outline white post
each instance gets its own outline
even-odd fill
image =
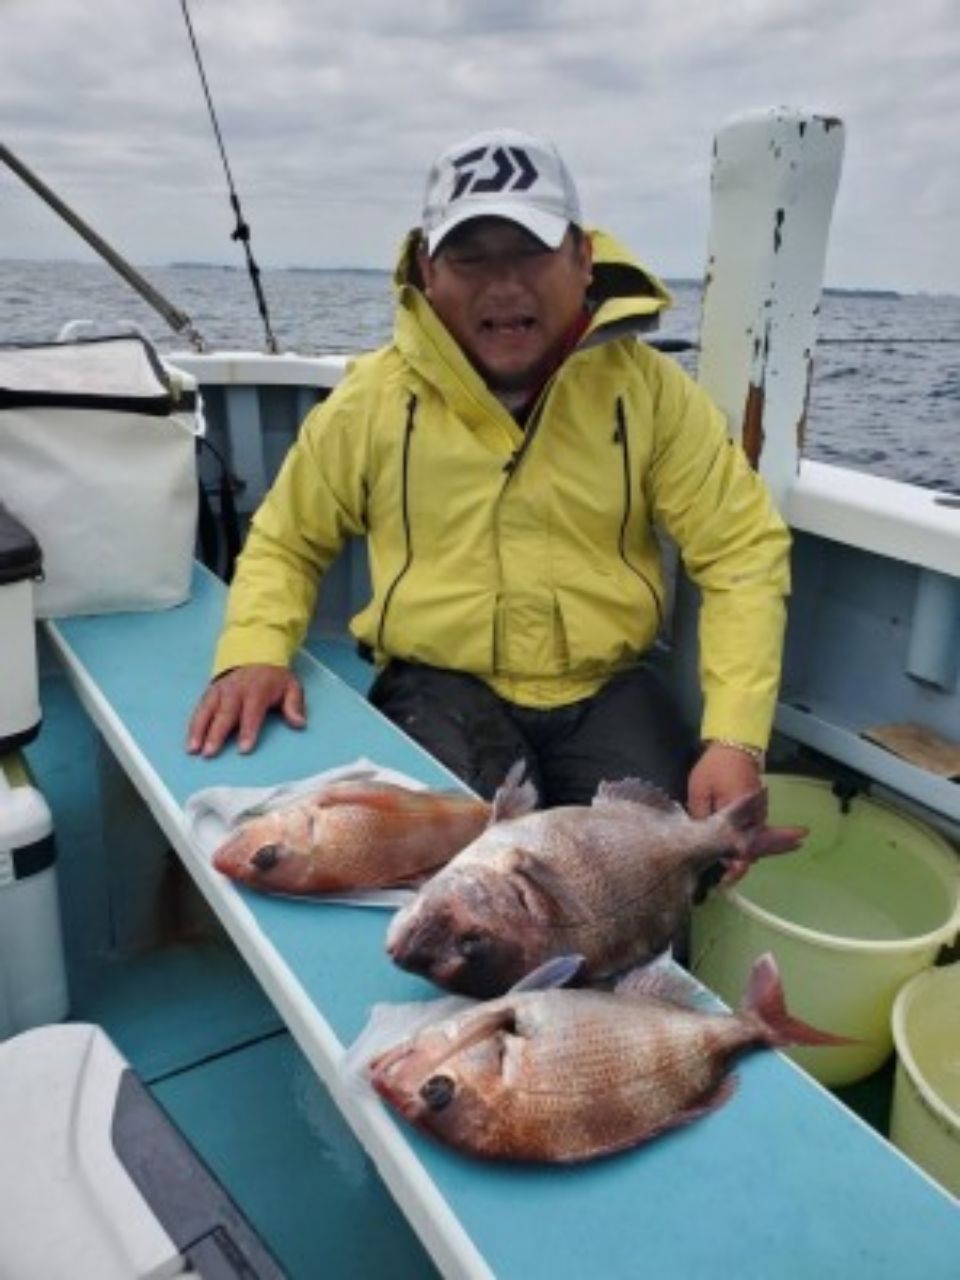
[[[726,414],[733,433],[768,482],[780,506],[798,471],[829,226],[841,168],[844,132],[839,119],[783,108],[751,112],[727,123],[716,136],[712,177],[712,209],[701,323],[698,379]]]
[[[753,465],[759,467],[781,509],[799,468],[829,225],[842,162],[843,126],[839,119],[785,108],[752,111],[725,124],[715,138],[711,190],[711,218],[701,320],[698,379],[726,415],[732,436],[740,440]],[[687,720],[695,727],[700,719],[697,628],[700,595],[679,572],[673,622],[673,680]]]

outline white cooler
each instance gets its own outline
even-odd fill
[[[3,1216],[0,1232],[0,1278],[15,1280],[155,1280],[188,1275],[213,1280],[282,1280],[283,1273],[227,1193],[204,1165],[101,1029],[85,1023],[30,1030],[0,1045],[0,1198]]]
[[[0,757],[0,1039],[32,1027],[62,1019],[67,1014],[68,1001],[55,866],[56,850],[50,811],[41,793],[32,784],[23,759],[15,753]]]
[[[41,712],[38,696],[38,687],[33,583],[41,576],[42,562],[41,550],[32,533],[0,503],[0,671],[0,754],[24,745],[34,737],[40,728]]]

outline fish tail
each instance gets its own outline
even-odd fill
[[[756,829],[764,827],[767,819],[768,799],[766,788],[760,788],[739,798],[721,810],[721,815],[726,824],[737,834],[747,835]]]
[[[745,998],[739,1012],[760,1022],[764,1041],[775,1047],[795,1045],[842,1046],[856,1042],[850,1038],[820,1030],[793,1016],[787,1011],[783,986],[774,956],[768,952],[760,956],[753,964],[749,978]]]
[[[728,861],[722,884],[729,885],[743,877],[754,862],[761,857],[789,852],[799,847],[809,832],[807,828],[794,826],[767,826],[767,790],[763,788],[738,799],[721,811],[718,816],[725,825],[734,854]]]

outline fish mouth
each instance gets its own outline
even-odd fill
[[[408,923],[398,913],[389,928],[385,942],[386,951],[395,964],[406,970],[426,976],[442,984],[455,977],[464,967],[465,959],[451,944],[451,931],[446,917],[428,917],[416,923]]]
[[[457,990],[457,980],[467,966],[467,961],[463,956],[456,954],[445,957],[438,957],[415,948],[407,950],[398,950],[390,953],[392,959],[400,968],[427,978],[436,984],[451,990]]]
[[[428,1108],[421,1090],[423,1082],[434,1074],[448,1052],[445,1048],[439,1055],[432,1055],[426,1063],[420,1060],[416,1047],[409,1043],[403,1043],[383,1051],[370,1062],[367,1070],[368,1078],[375,1092],[409,1121],[417,1122]]]
[[[402,946],[407,929],[409,916],[407,910],[402,909],[393,916],[387,930],[385,940],[385,950],[392,959],[396,960],[398,951]]]
[[[389,1078],[389,1067],[382,1068],[377,1064],[372,1064],[370,1074],[370,1082],[377,1094],[409,1121],[415,1121],[423,1111],[424,1106],[417,1094]]]
[[[419,975],[448,991],[478,998],[489,998],[503,994],[512,983],[524,975],[531,966],[525,963],[522,951],[514,945],[501,943],[488,953],[483,945],[473,949],[463,945],[451,946],[444,938],[444,945],[436,946],[436,935],[425,930],[423,935],[399,940],[388,951],[393,961],[402,969]]]
[[[212,864],[217,870],[234,878],[245,879],[251,878],[258,873],[254,859],[257,849],[244,834],[238,834],[221,846],[212,856]]]
[[[443,961],[434,961],[421,971],[428,974],[437,984],[456,991],[458,977],[463,973],[467,963],[464,957],[458,955]]]

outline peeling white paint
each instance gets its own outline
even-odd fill
[[[711,223],[700,339],[699,379],[727,415],[732,434],[745,444],[781,504],[797,473],[828,233],[842,160],[844,131],[839,119],[779,107],[750,113],[731,120],[718,133],[714,150]]]

